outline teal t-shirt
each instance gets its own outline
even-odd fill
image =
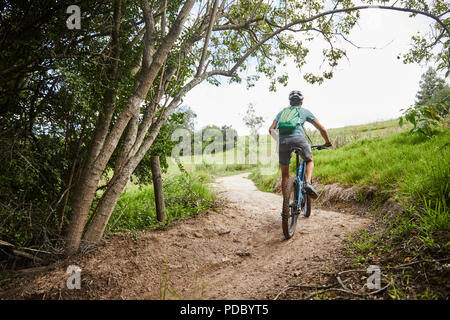
[[[311,123],[314,119],[316,119],[314,115],[308,110],[302,107],[297,107],[299,108],[300,120],[300,126],[298,127],[292,132],[288,134],[280,134],[280,137],[299,136],[305,136],[303,129],[303,124],[307,121]],[[277,115],[274,120],[278,122],[279,122],[280,117],[283,110],[281,110]]]

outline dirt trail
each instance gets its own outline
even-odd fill
[[[213,186],[219,197],[226,200],[228,204],[216,212],[208,212],[191,219],[177,222],[167,230],[141,232],[134,241],[128,236],[115,236],[109,239],[104,246],[62,266],[35,279],[32,285],[27,285],[28,293],[22,292],[21,296],[45,294],[47,298],[146,299],[160,299],[161,276],[167,270],[167,283],[169,290],[164,298],[201,299],[270,299],[296,275],[303,283],[309,283],[311,278],[334,264],[333,252],[344,246],[344,237],[368,224],[370,220],[353,215],[314,209],[310,218],[299,218],[296,233],[293,238],[283,242],[280,211],[282,199],[279,195],[259,191],[247,177],[248,173],[219,178]],[[67,290],[65,268],[70,264],[76,264],[82,268],[82,290]]]

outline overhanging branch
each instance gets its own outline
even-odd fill
[[[349,8],[334,9],[332,10],[326,11],[308,18],[296,20],[281,27],[271,33],[262,39],[245,53],[235,64],[230,70],[217,70],[213,71],[213,75],[220,75],[229,77],[234,76],[238,68],[245,60],[265,43],[282,32],[292,30],[291,28],[296,25],[303,24],[313,21],[322,17],[342,12],[346,13],[359,10],[372,9],[392,10],[422,15],[426,16],[436,21],[445,31],[450,37],[450,32],[447,26],[439,17],[427,12],[410,8],[404,8],[388,6],[368,5],[362,5]],[[227,25],[227,29],[232,28],[234,27]]]

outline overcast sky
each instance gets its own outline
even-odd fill
[[[325,80],[322,85],[306,83],[303,79],[303,74],[310,71],[318,70],[323,58],[321,54],[322,41],[310,42],[310,52],[307,65],[300,71],[293,68],[289,71],[290,80],[287,87],[279,86],[277,92],[269,92],[269,81],[261,79],[254,87],[247,90],[245,83],[232,85],[224,84],[218,87],[203,83],[195,88],[185,97],[183,104],[191,107],[197,115],[196,124],[197,129],[207,125],[231,125],[241,134],[248,134],[248,130],[245,126],[242,119],[249,103],[253,103],[258,114],[264,117],[265,123],[260,132],[265,133],[277,113],[288,104],[288,95],[291,90],[300,90],[304,96],[304,107],[310,110],[326,128],[333,128],[396,118],[401,114],[400,109],[409,107],[414,101],[419,85],[420,77],[428,67],[415,64],[403,64],[402,59],[397,59],[398,55],[407,52],[411,42],[411,36],[419,31],[425,33],[429,31],[432,20],[425,17],[411,17],[406,13],[372,9],[362,11],[359,26],[355,27],[349,38],[360,47],[375,47],[379,49],[358,49],[345,42],[345,46],[349,60],[343,59],[335,71],[332,80]]]

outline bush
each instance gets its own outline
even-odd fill
[[[402,126],[405,120],[411,123],[414,127],[409,131],[412,133],[418,133],[430,137],[434,135],[443,124],[445,119],[444,117],[448,114],[449,110],[448,105],[444,102],[439,101],[435,102],[431,102],[425,105],[419,105],[413,106],[405,110],[402,117],[400,117],[399,121],[399,125]]]
[[[58,227],[62,208],[64,191],[66,187],[66,176],[72,163],[68,161],[64,152],[64,146],[59,138],[52,137],[44,135],[36,136],[34,140],[30,139],[25,139],[19,135],[10,135],[0,139],[0,184],[0,239],[11,243],[17,246],[40,247],[45,243],[58,237]],[[41,153],[41,149],[46,151]]]

